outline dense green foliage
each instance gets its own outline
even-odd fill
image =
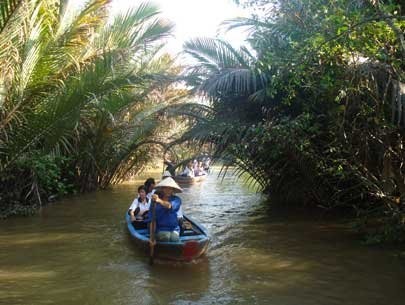
[[[148,4],[142,4],[124,14],[108,18],[108,0],[89,0],[80,8],[66,6],[67,1],[47,0],[29,0],[23,1],[8,0],[0,2],[0,214],[4,216],[29,212],[32,206],[38,206],[57,196],[73,192],[93,190],[122,180],[130,172],[139,171],[156,149],[155,145],[146,145],[150,142],[156,143],[162,128],[161,112],[179,101],[186,94],[171,86],[179,70],[168,55],[157,55],[164,40],[170,33],[172,25],[159,18],[157,8]]]
[[[226,28],[245,27],[250,31],[249,47],[238,49],[223,41],[212,39],[196,39],[185,44],[185,51],[196,59],[197,63],[188,71],[189,84],[210,99],[214,114],[206,121],[202,121],[186,134],[184,139],[215,143],[218,155],[238,166],[240,172],[248,172],[272,198],[272,202],[288,206],[320,207],[332,211],[354,212],[362,227],[373,233],[369,241],[405,241],[405,173],[404,164],[405,118],[405,42],[404,38],[405,18],[401,1],[344,0],[334,1],[325,0],[257,1],[239,1],[247,7],[257,8],[252,18],[239,18],[223,23]]]
[[[228,31],[241,26],[249,31],[248,46],[236,49],[227,42],[215,39],[201,38],[186,42],[185,51],[197,61],[187,71],[187,84],[210,101],[209,106],[180,103],[190,93],[173,85],[181,71],[168,55],[158,55],[163,39],[170,34],[172,26],[159,18],[157,7],[143,4],[123,15],[111,19],[108,15],[109,0],[90,0],[80,10],[67,7],[66,1],[48,0],[5,0],[0,5],[0,215],[25,213],[59,195],[102,188],[121,181],[130,173],[139,171],[161,146],[175,155],[181,152],[183,159],[195,152],[196,143],[204,144],[204,149],[215,148],[215,154],[238,168],[238,175],[248,174],[272,199],[272,204],[317,208],[354,214],[360,228],[372,233],[368,241],[404,241],[405,177],[404,163],[405,119],[405,17],[401,1],[350,0],[244,0],[235,2],[254,10],[251,17],[226,21],[223,25]],[[170,120],[171,116],[181,114],[182,120]],[[180,131],[192,126],[185,134]]]

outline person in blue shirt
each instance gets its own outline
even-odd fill
[[[178,242],[179,240],[180,229],[177,214],[181,206],[181,199],[173,193],[177,192],[181,192],[182,190],[178,184],[171,177],[167,177],[156,185],[157,192],[152,195],[152,204],[155,204],[156,235],[156,239],[159,241],[170,242]],[[153,213],[148,213],[148,220],[150,223]]]

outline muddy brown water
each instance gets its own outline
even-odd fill
[[[343,225],[326,221],[275,216],[268,213],[267,205],[261,196],[232,177],[227,177],[221,182],[213,172],[204,182],[184,189],[182,195],[184,212],[198,220],[207,227],[212,237],[212,243],[206,256],[192,263],[174,263],[158,260],[153,267],[148,265],[148,258],[134,247],[126,231],[124,215],[141,180],[123,184],[109,190],[67,198],[44,208],[40,214],[29,218],[12,218],[0,222],[0,304],[21,305],[57,304],[62,305],[203,304],[335,305],[401,305],[405,304],[405,261],[395,256],[395,251],[363,246]]]

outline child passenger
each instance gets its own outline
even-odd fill
[[[150,201],[146,196],[146,192],[145,187],[142,185],[138,187],[138,197],[134,199],[134,200],[131,205],[128,212],[131,218],[131,222],[133,223],[134,227],[138,229],[147,227],[145,220],[150,207]]]

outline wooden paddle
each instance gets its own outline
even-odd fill
[[[155,239],[156,219],[156,202],[154,201],[152,201],[152,211],[150,227],[150,240],[149,238],[150,251],[149,264],[152,265],[153,265],[154,261],[154,247],[156,242]]]

